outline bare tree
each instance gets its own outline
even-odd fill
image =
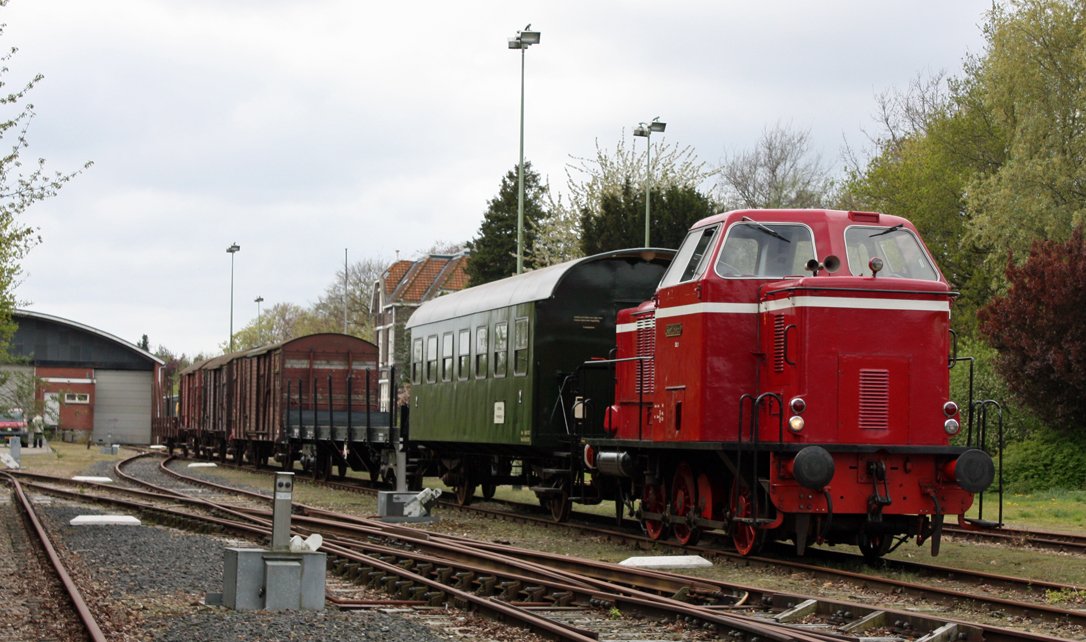
[[[792,207],[803,208],[824,206],[834,185],[819,155],[811,152],[809,130],[798,131],[779,124],[764,130],[761,138],[754,149],[726,158],[722,164],[716,198],[728,208],[773,208]]]

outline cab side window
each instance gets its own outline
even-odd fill
[[[691,231],[683,242],[675,258],[660,282],[661,288],[693,280],[704,272],[714,245],[713,242],[719,230],[719,226],[712,227]]]

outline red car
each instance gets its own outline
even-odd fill
[[[17,411],[13,411],[9,413],[0,415],[0,440],[3,444],[7,444],[10,437],[18,436],[23,447],[28,447],[28,438],[27,423],[21,412]]]

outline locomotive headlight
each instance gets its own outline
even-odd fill
[[[803,430],[805,426],[805,422],[803,418],[797,415],[794,415],[789,419],[788,424],[790,430],[795,434],[799,434]]]
[[[944,404],[943,409],[944,414],[948,417],[952,417],[958,414],[959,409],[957,404],[953,401],[949,401]]]
[[[952,418],[945,420],[944,429],[947,434],[952,436],[957,434],[960,430],[960,425],[958,421]]]
[[[806,403],[804,399],[800,397],[794,397],[789,404],[791,409],[794,414],[802,414],[806,408]]]

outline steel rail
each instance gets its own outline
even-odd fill
[[[106,642],[107,639],[90,610],[79,589],[65,567],[58,553],[25,492],[20,481],[10,474],[5,473],[4,477],[8,480],[19,500],[19,504],[26,515],[41,546],[65,589],[69,599],[85,629],[90,640],[94,642]]]

